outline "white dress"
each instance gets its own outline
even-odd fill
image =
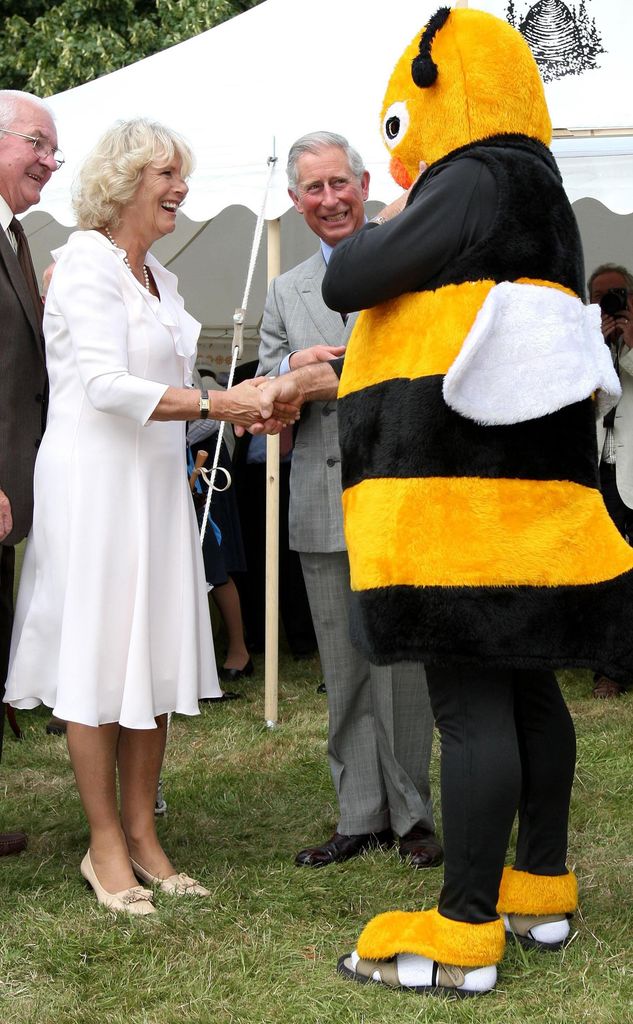
[[[43,702],[60,718],[93,726],[116,721],[127,728],[155,728],[154,717],[169,711],[197,715],[199,696],[220,696],[197,525],[186,476],[184,423],[148,420],[168,385],[181,387],[190,383],[200,325],[184,310],[175,277],[148,255],[148,263],[157,284],[160,301],[139,284],[123,261],[124,253],[96,231],[75,232],[60,251],[46,303],[44,322],[50,389],[49,419],[36,463],[34,522],[27,544],[16,609],[6,700],[17,708],[31,708]]]

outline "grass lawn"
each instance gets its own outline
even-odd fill
[[[415,1022],[497,1022],[505,1024],[622,1024],[633,1019],[633,812],[631,808],[633,697],[602,703],[591,699],[589,675],[567,673],[562,680],[578,728],[579,754],[572,812],[569,864],[578,872],[582,901],[573,942],[562,954],[527,953],[511,942],[500,968],[498,989],[490,996],[460,1001],[415,996],[347,982],[334,973],[337,956],[352,949],[362,924],[385,909],[421,909],[436,904],[442,869],[416,872],[400,863],[396,852],[377,852],[320,871],[294,867],[293,854],[302,846],[329,836],[337,817],[327,766],[325,697],[316,693],[318,660],[297,663],[284,656],[280,662],[280,727],[272,732],[263,725],[263,666],[242,688],[246,699],[223,706],[206,706],[198,719],[173,718],[164,773],[168,813],[159,826],[164,845],[178,867],[200,878],[214,893],[206,902],[158,895],[159,914],[136,921],[100,910],[79,874],[79,863],[87,847],[87,834],[66,753],[65,739],[45,736],[46,709],[18,714],[26,736],[20,744],[7,735],[1,779],[0,832],[23,827],[30,835],[29,848],[22,856],[0,858],[0,1024],[343,1024],[411,1024]],[[431,767],[437,793],[437,755]]]

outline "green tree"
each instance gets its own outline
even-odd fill
[[[55,0],[51,3],[40,0],[5,0],[2,4],[3,31],[0,40],[0,80],[5,88],[23,89],[44,96],[62,91],[110,72],[206,30],[258,4],[261,0],[123,0]]]

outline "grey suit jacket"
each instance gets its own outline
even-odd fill
[[[8,545],[15,544],[27,535],[32,523],[34,465],[45,422],[47,383],[43,337],[41,324],[15,254],[4,232],[0,228],[0,487],[7,495],[11,503],[13,522],[13,531],[2,543]]]
[[[290,484],[289,533],[291,549],[309,552],[328,552],[345,550],[341,498],[341,481],[336,402],[311,402],[302,412],[293,454]],[[318,344],[345,345],[353,326],[354,316],[349,317],[346,326],[340,314],[330,310],[322,300],[321,285],[326,270],[321,250],[315,255],[273,281],[268,292],[260,333],[259,364],[258,373],[277,374],[282,360],[292,352]]]

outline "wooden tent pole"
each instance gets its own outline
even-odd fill
[[[265,618],[265,702],[264,713],[267,727],[274,728],[278,726],[278,654],[279,588],[279,435],[268,435],[267,440],[266,469],[266,559]],[[280,219],[266,221],[267,229],[267,258],[268,284],[280,274]]]

